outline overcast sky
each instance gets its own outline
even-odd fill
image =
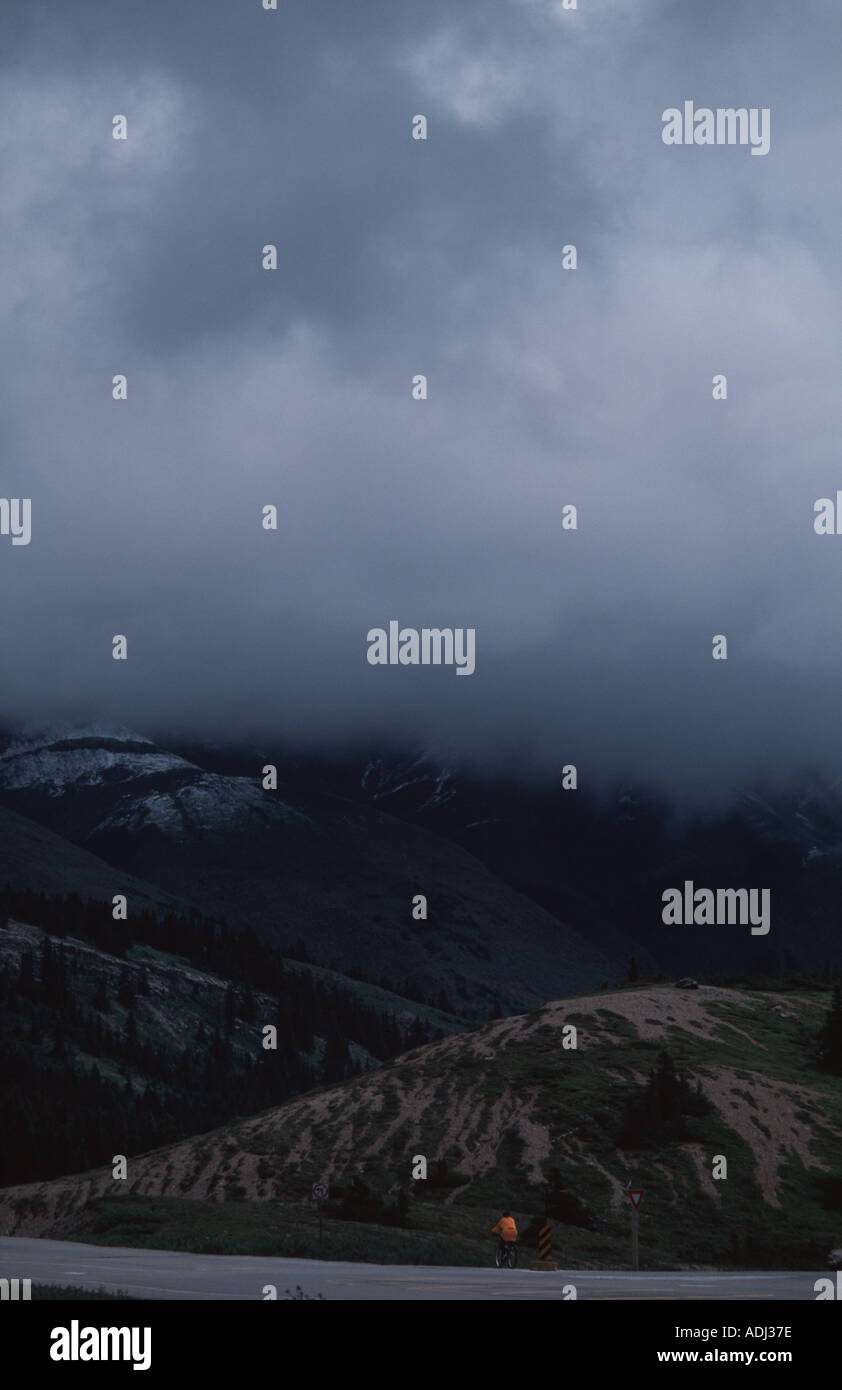
[[[56,719],[81,712],[200,737],[254,731],[322,745],[386,733],[469,755],[488,765],[511,751],[549,770],[575,762],[583,779],[621,772],[706,791],[771,768],[788,774],[809,760],[841,773],[842,536],[815,536],[813,502],[842,488],[839,275],[842,7],[834,0],[581,0],[575,13],[553,0],[281,0],[275,14],[255,0],[7,0],[0,23],[2,496],[32,498],[32,544],[0,538],[2,717]],[[368,666],[365,633],[388,623],[476,628],[476,671]],[[771,149],[664,146],[661,113],[688,100],[700,106],[771,107]],[[128,636],[129,661],[111,660],[111,637]],[[278,271],[260,269],[264,244],[278,245]],[[128,401],[111,400],[111,378],[128,375]],[[429,376],[429,400],[411,399],[414,374]],[[713,374],[727,374],[728,401],[712,400]],[[565,503],[578,506],[579,530],[561,530]],[[278,531],[261,529],[261,508],[278,506]],[[411,139],[413,115],[427,115],[428,141]],[[562,246],[577,245],[579,269],[562,270]],[[728,636],[728,662],[712,660],[711,640]],[[128,117],[128,141],[111,138],[116,113]]]

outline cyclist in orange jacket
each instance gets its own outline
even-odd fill
[[[505,1211],[501,1218],[492,1230],[492,1234],[498,1236],[501,1242],[509,1243],[517,1240],[518,1233],[516,1223],[514,1219],[509,1211]]]

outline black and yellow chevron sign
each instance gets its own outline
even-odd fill
[[[551,1256],[551,1229],[548,1223],[539,1231],[539,1258],[543,1260],[549,1260]]]

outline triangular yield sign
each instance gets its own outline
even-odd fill
[[[627,1189],[627,1194],[632,1203],[633,1206],[636,1210],[639,1206],[643,1195],[643,1190],[635,1190]]]

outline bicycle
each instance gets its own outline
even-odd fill
[[[495,1263],[497,1268],[504,1268],[515,1269],[517,1265],[518,1251],[516,1241],[505,1241],[499,1240],[497,1246],[495,1257]]]

